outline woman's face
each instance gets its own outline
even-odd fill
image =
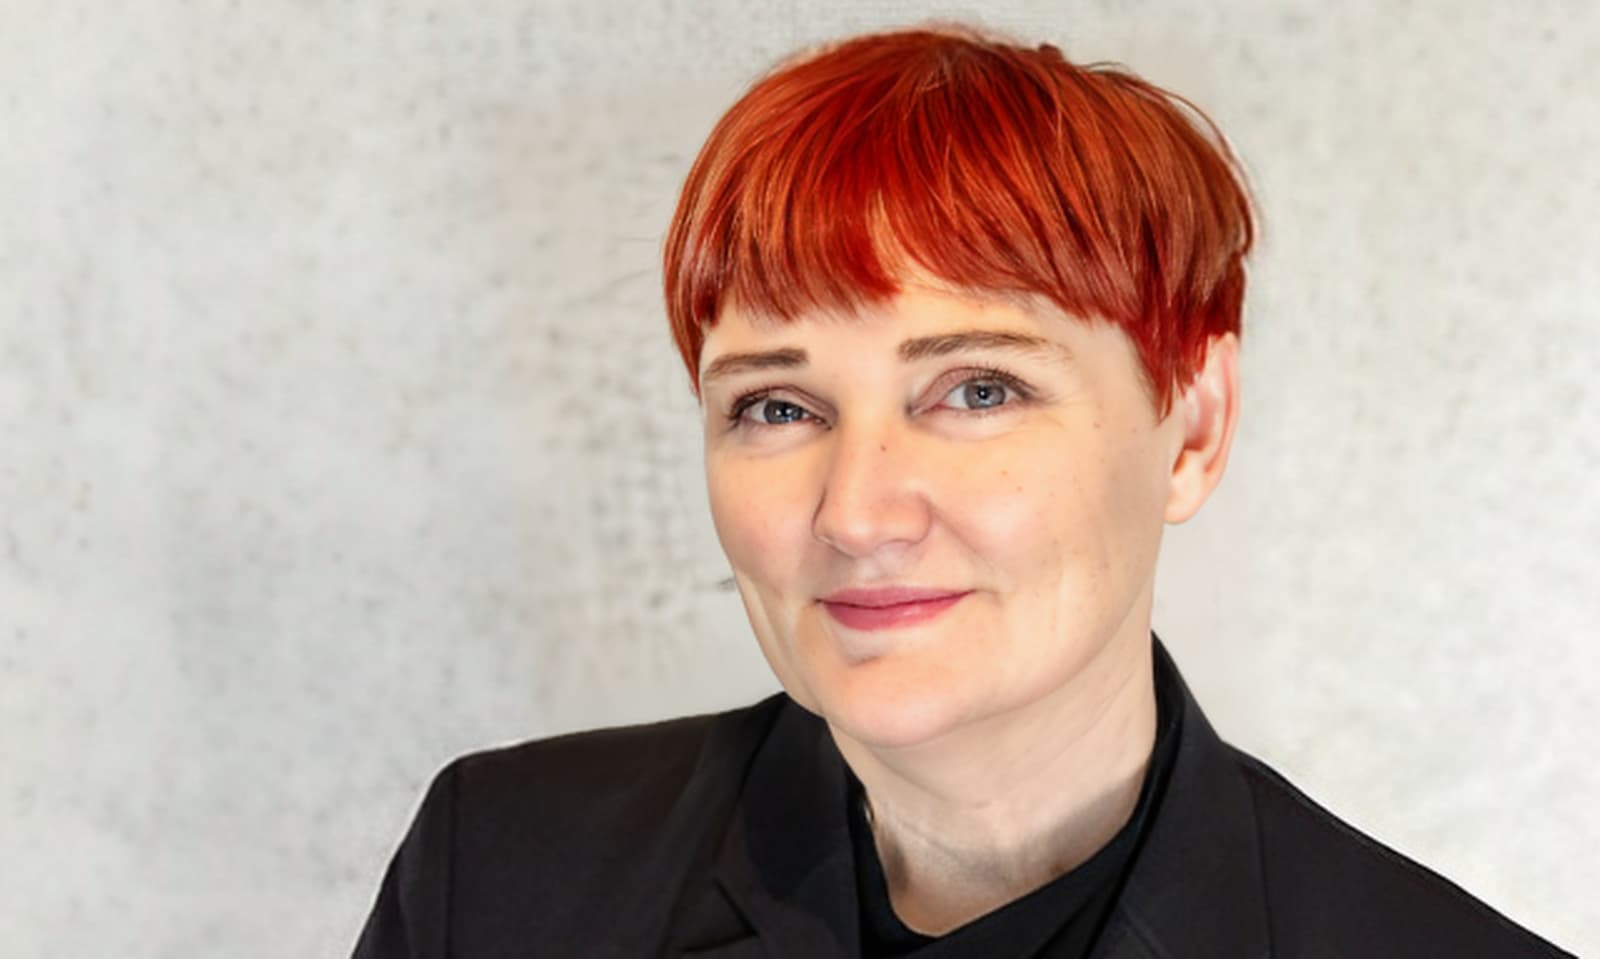
[[[899,297],[850,317],[815,316],[784,323],[726,308],[707,336],[701,362],[708,486],[716,528],[763,652],[789,695],[859,742],[880,747],[909,746],[1034,705],[1071,686],[1108,647],[1147,642],[1153,574],[1162,528],[1171,511],[1173,464],[1185,445],[1181,414],[1158,421],[1130,341],[1111,324],[1076,321],[1054,309],[966,297],[910,284]]]

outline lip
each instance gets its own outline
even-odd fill
[[[905,627],[920,624],[936,618],[965,597],[970,591],[898,586],[841,590],[819,600],[824,608],[835,621],[850,629],[869,631]]]

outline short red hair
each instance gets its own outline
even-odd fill
[[[780,67],[757,82],[719,121],[689,172],[663,251],[666,303],[673,334],[698,391],[698,362],[706,331],[726,303],[789,320],[810,309],[847,310],[893,297],[911,265],[961,290],[1042,295],[1072,316],[1110,321],[1125,331],[1137,349],[1157,408],[1168,411],[1174,387],[1193,378],[1211,337],[1238,331],[1253,227],[1250,203],[1237,163],[1214,124],[1189,102],[1117,67],[1072,65],[1054,46],[1021,47],[967,31],[918,29],[857,37]]]

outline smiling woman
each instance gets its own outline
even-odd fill
[[[790,696],[831,721],[847,755],[860,744],[951,748],[954,738],[981,741],[1020,719],[1070,728],[1088,725],[1084,711],[1104,707],[1073,683],[1091,664],[1119,678],[1148,670],[1150,586],[1163,521],[1187,519],[1221,471],[1233,407],[1232,338],[1218,342],[1210,377],[1197,378],[1184,401],[1195,403],[1194,430],[1178,415],[1156,416],[1127,338],[1111,325],[1074,322],[1044,300],[1029,307],[908,284],[904,292],[848,321],[772,321],[729,307],[707,335],[702,357],[707,469],[713,516],[761,646]],[[790,356],[782,367],[716,368],[725,358]],[[1119,707],[1153,719],[1152,688]],[[1096,728],[1121,736],[1141,725],[1112,722]],[[962,774],[991,782],[988,771],[973,767]]]
[[[1149,627],[1163,527],[1193,517],[1222,478],[1239,412],[1239,320],[1252,224],[1248,198],[1221,136],[1187,103],[1123,71],[1074,66],[1052,47],[1028,48],[953,28],[872,35],[806,54],[759,81],[716,127],[690,174],[664,250],[669,320],[703,405],[706,472],[714,522],[758,642],[785,692],[747,710],[536,742],[458,760],[438,777],[390,870],[356,952],[359,957],[505,957],[526,955],[1227,957],[1254,956],[1552,956],[1557,951],[1449,883],[1336,821],[1264,765],[1218,739]]]

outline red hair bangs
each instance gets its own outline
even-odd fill
[[[1113,322],[1134,342],[1158,409],[1168,410],[1174,385],[1192,379],[1210,338],[1240,329],[1246,255],[1254,236],[1250,205],[1236,162],[1213,124],[1188,102],[1118,68],[1073,66],[1054,47],[1022,48],[970,34],[918,30],[861,37],[783,66],[756,83],[717,124],[689,173],[664,246],[665,293],[673,334],[695,384],[705,331],[726,304],[789,320],[812,310],[847,311],[894,296],[909,273],[920,270],[962,291],[1041,295],[1075,318]]]

